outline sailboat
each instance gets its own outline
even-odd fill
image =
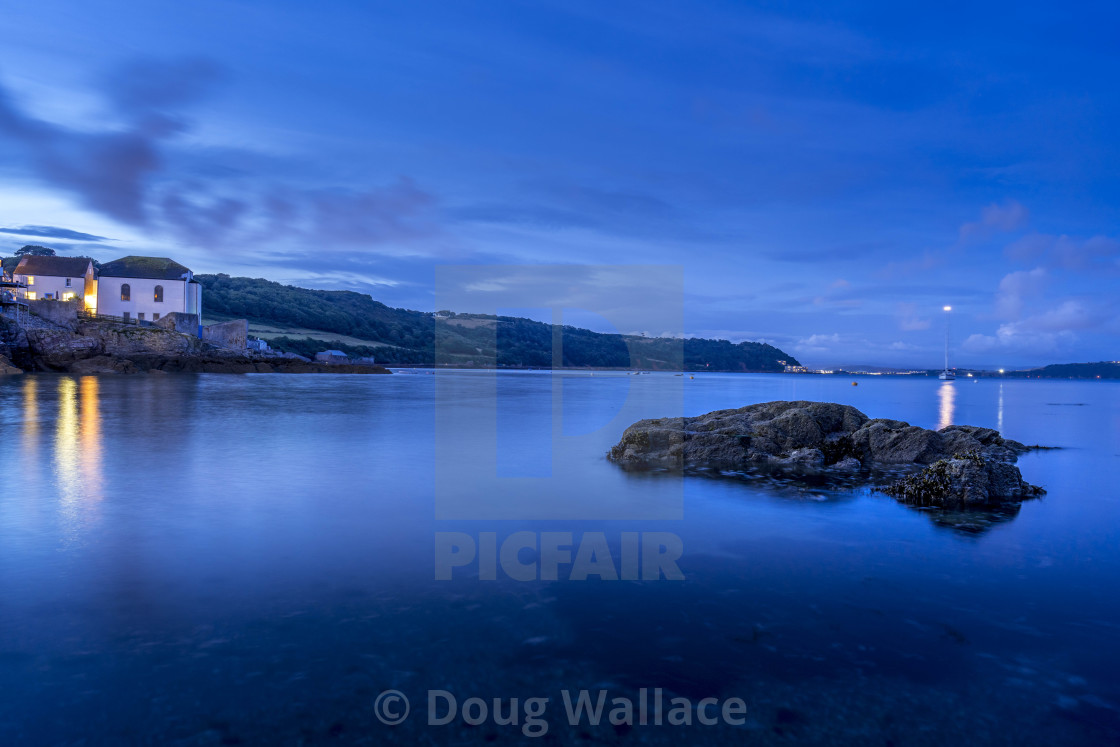
[[[950,319],[949,312],[951,312],[951,306],[945,306],[943,309],[946,313],[945,359],[944,368],[937,378],[942,381],[952,381],[956,379],[955,375],[949,368],[949,350],[950,328]]]

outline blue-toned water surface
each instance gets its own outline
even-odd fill
[[[424,692],[437,687],[465,697],[553,697],[562,689],[605,688],[618,695],[656,687],[691,698],[740,696],[749,706],[745,724],[734,727],[568,727],[558,704],[550,712],[549,743],[1106,744],[1120,742],[1120,388],[1111,382],[870,377],[779,375],[404,371],[391,376],[14,376],[0,380],[0,426],[4,468],[0,521],[0,738],[4,744],[235,744],[519,742],[517,727],[423,724]],[[877,493],[623,472],[603,456],[628,424],[640,418],[699,413],[778,399],[830,400],[930,428],[959,423],[992,427],[1023,443],[1063,447],[1029,453],[1018,461],[1025,478],[1049,491],[1017,509],[966,516],[915,510]],[[617,555],[625,532],[671,532],[683,544],[682,581],[535,580],[487,579],[481,558],[437,582],[434,568],[439,532],[505,539],[517,531],[603,534]],[[378,722],[373,701],[389,687],[413,699],[413,717],[396,728]]]

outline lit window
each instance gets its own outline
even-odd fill
[[[26,296],[27,300],[37,300],[37,293],[33,291],[27,291]]]
[[[130,285],[126,283],[121,285],[121,301],[130,301]]]
[[[35,283],[35,277],[33,276],[27,276],[27,285],[34,285]]]
[[[164,289],[162,285],[156,285],[154,289],[154,302],[163,302]]]
[[[61,297],[61,300],[66,301],[72,301],[75,297],[75,293],[71,292],[64,292]]]

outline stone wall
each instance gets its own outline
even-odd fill
[[[77,314],[79,307],[77,303],[68,301],[44,300],[28,301],[31,313],[56,325],[72,329],[77,326]]]
[[[154,322],[155,326],[195,337],[198,337],[199,320],[197,315],[180,312],[171,312],[164,315],[158,320]]]
[[[248,321],[243,319],[209,325],[202,327],[202,339],[207,342],[223,348],[239,350],[245,350],[247,346],[248,332]]]

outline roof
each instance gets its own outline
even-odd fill
[[[188,268],[168,258],[136,256],[128,256],[104,264],[100,267],[99,276],[106,277],[177,280],[184,280],[183,275],[190,272]]]
[[[347,357],[345,353],[341,351],[335,350],[326,350],[319,354],[326,355],[334,357]]]
[[[24,256],[14,270],[14,274],[38,276],[69,277],[80,277],[85,274],[91,262],[90,258],[82,257],[44,256]]]

